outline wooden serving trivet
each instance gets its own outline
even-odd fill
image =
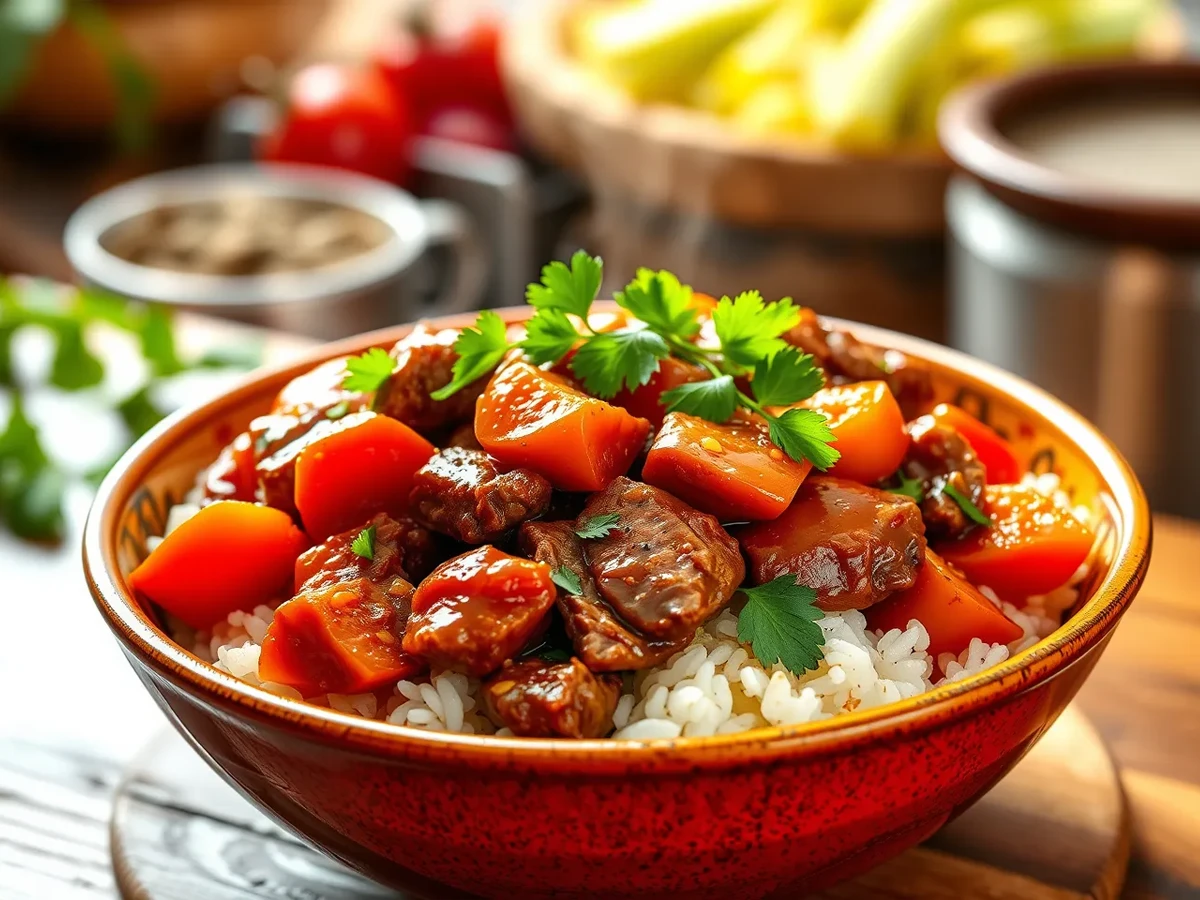
[[[1013,772],[971,809],[923,845],[857,879],[820,895],[827,900],[900,900],[904,898],[1015,900],[1114,900],[1120,895],[1130,847],[1129,818],[1116,767],[1099,736],[1082,715],[1069,709]],[[399,900],[400,896],[359,877],[280,831],[216,776],[174,732],[156,741],[132,768],[116,796],[111,827],[113,861],[119,887],[126,900],[246,900],[273,897],[313,900]],[[448,889],[442,897],[461,896]]]

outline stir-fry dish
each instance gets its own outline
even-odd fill
[[[787,299],[767,303],[756,291],[718,300],[692,291],[669,273],[644,271],[615,297],[616,311],[594,310],[603,263],[581,251],[569,263],[551,263],[527,293],[531,316],[514,326],[487,310],[462,331],[419,326],[393,347],[329,361],[285,386],[268,415],[252,420],[201,476],[129,579],[134,591],[164,611],[178,641],[222,670],[273,693],[416,729],[532,737],[670,739],[810,722],[907,698],[995,665],[1053,631],[1071,606],[1093,542],[1089,509],[1073,508],[1052,475],[1024,476],[1005,438],[957,407],[933,404],[930,376],[916,360],[860,342]]]

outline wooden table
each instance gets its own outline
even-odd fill
[[[93,606],[83,583],[78,547],[89,496],[82,492],[72,498],[69,537],[60,549],[35,548],[0,532],[0,605],[6,646],[0,652],[0,898],[28,900],[112,900],[115,894],[108,852],[108,821],[114,789],[131,758],[166,727],[164,719],[140,685]],[[1155,550],[1148,581],[1081,695],[1078,703],[1105,736],[1121,765],[1136,824],[1134,856],[1125,897],[1200,899],[1200,668],[1195,661],[1200,643],[1200,599],[1193,600],[1191,569],[1200,556],[1200,525],[1161,516],[1156,521]],[[273,338],[268,354],[277,360],[298,351],[301,342]],[[194,323],[184,333],[197,344],[214,335]]]

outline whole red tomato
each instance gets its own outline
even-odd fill
[[[290,81],[286,113],[276,129],[263,140],[262,155],[268,160],[323,165],[346,169],[395,182],[403,182],[409,171],[408,153],[413,131],[411,117],[401,97],[395,94],[377,69],[318,63],[303,69]]]
[[[438,20],[430,6],[418,4],[406,28],[387,36],[374,53],[374,66],[387,80],[396,94],[409,102],[419,132],[428,133],[428,125],[446,110],[474,109],[489,122],[511,129],[511,116],[499,68],[500,24],[495,14],[479,8],[448,23]]]

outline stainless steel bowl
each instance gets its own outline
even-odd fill
[[[342,171],[299,165],[240,163],[185,168],[136,179],[95,196],[78,209],[67,223],[63,240],[67,256],[82,281],[126,297],[328,339],[342,337],[420,317],[475,309],[487,274],[469,222],[456,206],[442,201],[422,201],[388,183]],[[103,246],[103,237],[113,227],[157,208],[210,200],[225,192],[328,202],[361,211],[384,223],[391,235],[379,247],[328,267],[292,272],[240,276],[185,273],[136,264],[116,256]]]

